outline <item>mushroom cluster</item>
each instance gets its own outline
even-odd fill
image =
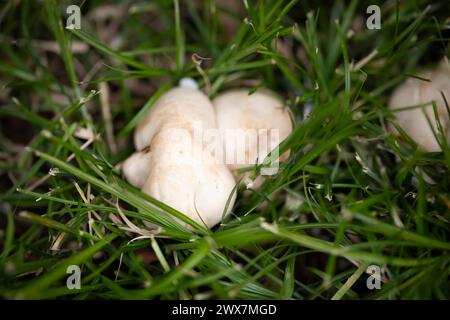
[[[195,221],[210,228],[219,223],[232,209],[236,196],[235,187],[238,175],[232,173],[235,169],[261,162],[293,130],[289,114],[282,101],[276,94],[268,90],[261,90],[249,95],[248,90],[234,90],[218,95],[212,103],[206,95],[187,82],[182,82],[179,87],[174,88],[163,94],[151,109],[141,120],[134,133],[134,143],[137,151],[124,162],[122,168],[125,178],[133,185],[145,193],[183,213]],[[231,135],[244,143],[243,147],[231,140]],[[204,136],[215,137],[214,143]],[[279,160],[284,160],[288,154],[284,154]],[[265,139],[269,140],[264,144],[259,143]]]
[[[425,70],[419,73],[417,78],[409,78],[395,89],[389,101],[389,108],[394,111],[395,118],[398,124],[418,145],[423,150],[429,152],[438,152],[442,149],[435,134],[439,132],[433,108],[432,101],[436,104],[437,116],[448,141],[450,141],[450,120],[446,105],[446,103],[450,104],[450,68],[447,60],[444,59],[437,67]],[[390,130],[395,133],[395,127],[391,125]]]

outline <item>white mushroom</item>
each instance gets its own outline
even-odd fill
[[[427,79],[428,81],[415,78],[409,78],[395,89],[389,101],[389,108],[393,110],[414,106],[420,106],[413,108],[394,112],[396,121],[403,130],[424,150],[428,152],[436,152],[441,151],[441,147],[435,137],[433,133],[438,131],[434,113],[431,101],[435,101],[439,119],[448,138],[450,132],[449,117],[446,108],[445,102],[441,94],[443,93],[448,103],[450,103],[450,69],[444,59],[436,68],[422,71],[417,75],[421,78]],[[397,131],[394,126],[390,124],[389,129],[393,132]],[[425,112],[431,123],[431,128],[424,113]]]
[[[141,150],[150,145],[155,134],[159,132],[162,126],[175,128],[179,127],[183,127],[194,130],[194,125],[200,123],[204,129],[216,128],[214,110],[208,97],[198,90],[184,87],[176,87],[163,94],[151,109],[142,119],[137,126],[134,135],[135,146],[137,150]]]
[[[226,92],[217,96],[213,101],[216,114],[217,125],[224,138],[225,156],[226,163],[231,170],[247,167],[258,163],[262,163],[268,154],[292,132],[292,122],[290,117],[289,110],[284,104],[281,98],[270,90],[265,89],[261,89],[252,94],[246,89],[238,89]],[[287,152],[280,156],[280,161],[287,159],[289,153]],[[253,186],[257,187],[263,180],[253,182]],[[248,180],[248,174],[245,174],[243,181]]]
[[[146,114],[138,125],[134,135],[136,149],[141,150],[146,149],[148,156],[141,153],[132,155],[124,164],[125,175],[129,182],[138,186],[142,186],[142,191],[187,215],[193,220],[211,227],[220,222],[222,218],[229,213],[234,203],[235,197],[234,191],[235,182],[232,174],[224,164],[218,163],[211,153],[204,147],[202,137],[195,137],[196,126],[201,126],[201,130],[216,129],[214,110],[210,101],[201,91],[191,88],[183,88],[177,87],[162,95],[150,111]],[[226,204],[230,197],[228,208],[225,213]],[[142,169],[147,161],[148,167]]]

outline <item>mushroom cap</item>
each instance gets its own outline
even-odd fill
[[[175,127],[188,127],[192,128],[197,123],[201,123],[204,128],[215,128],[215,118],[213,106],[207,96],[199,90],[183,87],[177,87],[168,91],[162,95],[151,109],[146,114],[137,125],[134,135],[134,142],[137,150],[141,150],[150,145],[155,134],[160,131],[163,125],[169,125]]]
[[[390,98],[388,104],[389,108],[393,110],[406,107],[422,105],[424,106],[395,112],[394,114],[397,122],[408,135],[424,150],[428,152],[437,152],[442,150],[433,133],[433,129],[437,133],[437,126],[431,101],[435,101],[440,121],[443,126],[447,131],[447,137],[449,132],[449,117],[446,108],[445,102],[441,94],[441,92],[445,95],[447,102],[450,103],[450,70],[443,61],[438,67],[420,72],[417,76],[431,80],[426,81],[415,78],[409,78],[396,88]],[[395,127],[390,124],[389,127],[390,131],[395,132]],[[424,111],[431,121],[431,128],[424,113]]]
[[[142,191],[176,209],[200,224],[205,223],[208,227],[212,227],[221,221],[222,217],[227,215],[233,206],[236,196],[234,191],[235,183],[233,176],[226,166],[218,162],[215,157],[195,140],[190,130],[185,128],[184,134],[179,132],[184,128],[175,128],[168,126],[163,126],[161,130],[157,133],[152,142],[152,163],[147,181],[143,186]],[[196,148],[200,151],[200,156],[192,156],[191,151]],[[232,195],[229,204],[227,212],[224,212],[229,196]]]
[[[292,124],[289,109],[285,107],[282,99],[272,91],[265,89],[261,89],[249,95],[249,89],[235,89],[218,95],[213,101],[216,114],[216,121],[218,128],[222,133],[225,146],[225,152],[227,159],[237,160],[244,159],[244,161],[235,161],[231,163],[227,160],[226,165],[233,170],[255,164],[258,162],[261,163],[270,152],[292,132]],[[243,148],[236,141],[236,136],[245,139],[245,147]],[[288,157],[288,151],[280,157],[281,162]],[[278,134],[273,130],[277,130]]]

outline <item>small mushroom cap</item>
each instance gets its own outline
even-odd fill
[[[272,91],[265,89],[261,89],[249,95],[249,89],[239,89],[229,91],[219,95],[212,101],[216,112],[216,120],[218,128],[223,134],[224,140],[226,158],[228,167],[233,170],[262,162],[271,151],[290,134],[293,129],[289,109],[285,107],[282,99]],[[236,135],[246,140],[244,149],[236,141]],[[279,157],[281,162],[288,157],[288,151]],[[239,161],[231,162],[227,159],[237,160],[244,159],[244,161]],[[272,130],[276,128],[277,134]],[[256,131],[256,140],[254,135]]]
[[[192,219],[200,224],[205,223],[208,227],[212,227],[221,221],[222,217],[227,215],[233,206],[236,196],[234,192],[235,182],[233,176],[226,166],[217,162],[210,152],[197,145],[190,131],[186,129],[186,134],[174,134],[174,128],[164,126],[160,132],[155,136],[152,142],[152,164],[148,178],[143,187],[142,191],[187,215]],[[201,159],[197,157],[191,158],[190,152],[194,147],[201,151]],[[232,195],[226,213],[225,208],[230,195]],[[186,154],[190,155],[182,158]]]
[[[395,89],[389,100],[389,108],[393,110],[413,106],[423,105],[424,106],[395,112],[396,121],[409,136],[424,150],[428,152],[437,152],[442,150],[432,131],[438,132],[437,126],[431,101],[435,101],[439,118],[442,125],[447,132],[447,137],[449,132],[449,117],[446,108],[445,102],[441,94],[441,91],[445,96],[447,102],[450,103],[450,70],[443,61],[438,67],[420,72],[418,76],[425,79],[429,79],[431,81],[426,81],[414,78],[409,78]],[[390,131],[395,132],[395,126],[389,125]],[[424,113],[425,112],[431,123],[431,128]]]
[[[199,90],[183,87],[176,87],[163,94],[137,125],[134,136],[135,146],[137,150],[141,150],[150,145],[155,134],[160,131],[163,125],[169,125],[175,127],[188,127],[192,128],[197,123],[201,123],[204,128],[215,128],[215,118],[213,106],[207,96]]]
[[[147,148],[139,152],[134,153],[130,157],[126,159],[122,166],[122,170],[127,181],[132,185],[140,189],[145,183],[148,177],[150,171],[151,161],[151,151]]]

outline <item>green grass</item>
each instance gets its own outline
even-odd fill
[[[432,65],[448,53],[448,1],[380,2],[382,30],[365,29],[366,7],[378,1],[323,1],[250,1],[237,12],[220,1],[130,1],[128,6],[119,1],[108,1],[117,14],[106,26],[95,14],[105,1],[46,1],[43,7],[39,1],[10,1],[0,6],[0,228],[0,296],[8,298],[67,299],[410,299],[450,299],[450,151],[444,139],[441,153],[423,153],[404,132],[400,137],[387,132],[387,123],[395,123],[385,104],[393,88],[425,66]],[[246,193],[241,186],[232,214],[212,231],[127,184],[115,166],[133,152],[132,131],[145,112],[182,77],[193,77],[211,97],[230,87],[247,86],[254,91],[267,86],[284,96],[296,121],[294,132],[281,144],[281,152],[290,149],[290,156],[275,176],[268,177],[261,188]],[[65,30],[66,6],[77,2],[82,8],[82,30]],[[379,291],[366,289],[366,267],[372,264],[382,267],[384,280]],[[66,266],[78,264],[82,271],[81,290],[66,289]],[[100,83],[109,85],[109,109],[102,113]],[[76,134],[79,128],[89,129],[96,138],[88,144]],[[170,217],[177,217],[197,231],[186,230]],[[108,126],[112,126],[116,152],[107,137]],[[72,43],[86,47],[80,51],[71,51]],[[149,229],[143,223],[154,223],[161,228]],[[46,46],[46,42],[53,42],[59,53]],[[193,56],[206,58],[199,65]],[[225,15],[234,23],[223,21]]]

